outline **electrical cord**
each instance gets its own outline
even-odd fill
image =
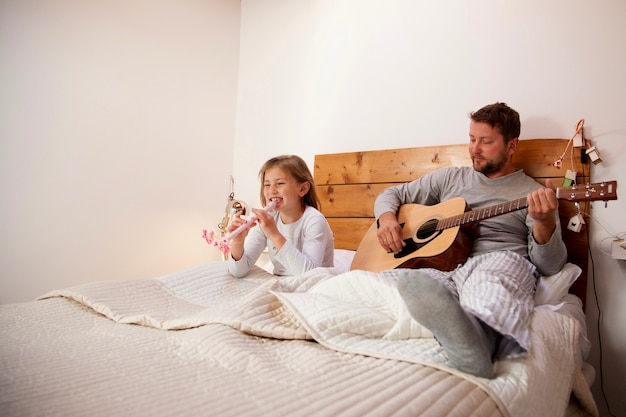
[[[600,388],[608,412],[611,417],[616,417],[611,410],[610,404],[606,395],[604,384],[602,336],[601,324],[602,320],[602,312],[596,286],[596,280],[595,263],[591,247],[591,243],[589,231],[589,227],[587,227],[585,231],[587,236],[587,240],[588,252],[591,265],[591,278],[594,297],[598,313],[597,320],[598,347],[599,351],[599,366]],[[595,221],[607,234],[612,235],[596,218],[591,216],[590,213],[581,213],[586,217]],[[582,171],[583,179],[585,176],[585,165],[583,162],[582,167]],[[604,252],[601,243],[600,249]],[[582,125],[584,125],[584,119],[582,119]],[[581,124],[580,120],[576,128]]]
[[[598,346],[599,350],[599,365],[600,387],[601,392],[609,414],[611,417],[615,417],[611,410],[604,386],[603,369],[603,359],[602,336],[601,324],[602,322],[602,312],[596,287],[596,282],[595,263],[590,243],[589,228],[586,228],[587,240],[589,257],[591,262],[592,280],[592,284],[595,301],[598,312],[597,321]],[[597,223],[604,227],[596,220]]]
[[[611,250],[606,248],[606,242],[610,240],[612,242],[616,240],[623,240],[626,236],[626,232],[623,232],[616,235],[609,236],[604,238],[600,243],[600,250],[606,255],[611,257],[612,256]]]

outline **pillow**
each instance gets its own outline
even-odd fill
[[[582,271],[581,268],[574,264],[570,263],[566,263],[558,273],[550,276],[540,276],[537,284],[535,296],[535,305],[545,305],[547,304],[554,305],[561,303],[572,285],[580,275]]]
[[[334,267],[338,269],[340,273],[346,272],[350,271],[350,267],[353,259],[355,255],[356,251],[352,250],[336,249],[334,251]]]
[[[350,271],[350,267],[353,259],[355,255],[356,251],[352,250],[334,249],[334,267],[337,268],[339,273],[342,273]],[[267,255],[267,251],[266,249],[257,262],[257,265],[268,272],[273,273],[273,263],[267,259],[269,259],[269,255]]]
[[[556,305],[562,302],[564,298],[568,293],[570,287],[580,275],[582,271],[577,265],[570,263],[566,263],[558,273],[550,276],[540,276],[537,285],[535,297],[535,305]],[[341,272],[348,272],[356,252],[352,250],[334,249],[334,266]]]
[[[582,302],[579,298],[572,294],[566,294],[563,298],[563,303],[556,311],[569,317],[576,319],[579,323],[580,329],[579,340],[579,344],[581,357],[579,358],[581,362],[587,359],[591,348],[591,343],[588,338],[588,334],[585,316],[583,309]]]

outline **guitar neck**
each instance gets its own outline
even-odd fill
[[[446,229],[471,223],[520,210],[528,207],[528,202],[526,197],[488,207],[467,211],[461,214],[443,219],[437,222],[436,230],[440,231]],[[616,190],[617,186],[617,181],[605,181],[600,183],[589,184],[582,186],[576,185],[569,187],[556,189],[556,195],[558,199],[576,202],[581,201],[601,201],[617,200]]]
[[[437,225],[437,230],[441,230],[464,225],[520,210],[528,207],[528,202],[526,197],[525,197],[495,205],[483,208],[467,211],[461,214],[440,220]]]

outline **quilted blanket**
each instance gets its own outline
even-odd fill
[[[295,277],[276,277],[256,267],[245,279],[233,279],[226,270],[226,264],[217,262],[151,280],[97,282],[51,292],[40,298],[63,297],[77,301],[118,323],[135,324],[163,330],[191,329],[210,324],[220,323],[242,332],[266,338],[314,340],[325,347],[336,351],[425,365],[458,376],[480,387],[510,416],[560,416],[565,414],[572,392],[584,415],[597,415],[595,404],[576,361],[578,333],[578,324],[566,316],[543,309],[535,309],[532,321],[532,345],[528,358],[499,361],[496,367],[496,377],[488,380],[464,374],[447,366],[445,354],[429,332],[410,317],[396,289],[396,277],[393,271],[382,273],[355,271],[338,274],[333,268],[319,268]]]

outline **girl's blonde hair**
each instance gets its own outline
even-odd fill
[[[288,173],[299,183],[303,183],[308,182],[310,186],[308,191],[301,199],[303,207],[310,206],[320,210],[321,203],[318,197],[313,177],[305,161],[297,155],[282,155],[271,158],[264,163],[259,172],[259,177],[261,181],[260,199],[264,207],[267,203],[263,193],[265,178],[265,173],[269,168],[277,167]]]

